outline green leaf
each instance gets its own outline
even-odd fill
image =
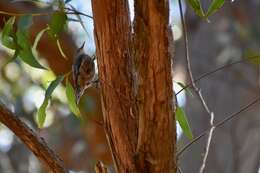
[[[46,109],[48,105],[48,100],[44,100],[44,101],[40,107],[37,114],[37,123],[39,128],[42,128],[44,124],[46,117]]]
[[[31,45],[30,44],[28,33],[27,31],[18,29],[17,33],[16,31],[17,43],[20,47],[20,48],[25,49],[30,49]]]
[[[186,91],[192,96],[193,96],[193,95],[189,87],[188,87],[184,84],[180,82],[176,82],[180,87]]]
[[[46,91],[45,96],[46,99],[50,99],[51,97],[51,95],[57,86],[64,80],[64,76],[59,76],[53,81],[52,81]]]
[[[4,62],[0,67],[0,69],[4,69],[8,64],[16,59],[18,55],[18,51],[16,49],[15,51],[12,57],[11,57]]]
[[[48,32],[50,37],[56,40],[61,32],[65,29],[66,25],[67,17],[66,13],[63,11],[57,11],[59,12],[54,12],[51,17],[51,20],[49,24],[49,28],[50,28],[49,32]]]
[[[194,138],[193,137],[193,135],[187,119],[186,116],[186,115],[184,111],[181,107],[177,107],[176,110],[176,118],[180,125],[185,135],[190,139]]]
[[[188,0],[188,3],[192,8],[197,15],[201,17],[204,17],[205,15],[201,5],[200,0]]]
[[[17,40],[18,46],[19,44],[18,54],[21,60],[25,62],[27,64],[33,67],[41,69],[47,69],[44,67],[37,61],[32,52],[31,45],[29,40],[28,33],[26,30],[19,30],[19,28],[16,34]]]
[[[66,94],[68,102],[69,108],[77,117],[80,117],[80,111],[76,103],[76,99],[74,90],[72,86],[68,80],[67,78],[66,83]]]
[[[16,47],[14,35],[15,35],[14,33],[13,26],[15,21],[15,17],[10,17],[12,18],[9,18],[7,22],[6,22],[2,31],[1,40],[3,45],[11,49],[15,49]]]
[[[46,118],[46,109],[48,105],[48,103],[50,99],[53,92],[58,85],[63,81],[64,77],[65,76],[58,76],[55,80],[51,82],[46,91],[44,100],[38,111],[37,116],[37,122],[39,127],[42,128]]]
[[[244,58],[250,63],[256,65],[260,65],[260,53],[253,52],[252,50],[247,50],[244,54]]]
[[[59,38],[58,40],[57,38],[56,43],[58,47],[59,51],[64,59],[68,60],[67,56],[66,55],[63,50],[59,41]]]
[[[25,15],[21,16],[18,22],[18,28],[21,30],[25,30],[29,29],[29,28],[32,24],[33,23],[32,19],[32,15]]]
[[[37,60],[34,55],[32,51],[31,44],[29,40],[29,34],[28,30],[32,23],[32,16],[30,15],[25,15],[21,17],[18,22],[18,28],[16,33],[17,43],[19,47],[17,51],[18,51],[19,58],[27,64],[33,67],[41,69],[47,69],[41,65]]]
[[[36,51],[36,49],[41,38],[45,31],[46,31],[50,28],[46,27],[48,28],[45,28],[39,32],[36,36],[35,40],[34,41],[33,48],[32,46],[33,51]]]
[[[209,16],[213,14],[222,7],[225,1],[226,0],[213,0],[213,1],[208,9],[206,16],[208,17]]]

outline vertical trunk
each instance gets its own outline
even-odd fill
[[[139,123],[137,149],[139,157],[142,161],[141,165],[144,170],[150,170],[147,172],[174,172],[175,168],[175,161],[174,157],[175,153],[175,125],[173,107],[173,95],[171,69],[171,60],[168,48],[169,48],[168,17],[169,10],[167,1],[143,0],[135,2],[135,23],[134,27],[135,35],[134,39],[135,45],[135,59],[138,76],[138,83],[139,87],[138,92],[138,109]]]
[[[134,102],[133,97],[131,69],[132,67],[130,47],[131,35],[131,26],[129,14],[128,1],[126,0],[93,0],[92,2],[94,22],[95,32],[95,36],[100,84],[101,84],[102,105],[105,130],[117,170],[121,173],[126,172],[137,172],[134,163],[134,156],[137,138],[137,118],[134,114],[133,108]]]
[[[172,173],[176,172],[175,151],[175,131],[174,108],[171,71],[171,60],[168,49],[169,45],[168,36],[168,1],[144,0],[135,2],[135,17],[134,34],[131,33],[131,24],[129,14],[128,0],[93,0],[92,2],[96,41],[99,76],[101,87],[105,129],[117,171],[121,173]]]

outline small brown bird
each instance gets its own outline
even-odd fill
[[[77,50],[77,53],[72,66],[73,78],[75,88],[75,92],[77,104],[78,104],[81,97],[84,93],[85,89],[86,89],[94,82],[95,76],[95,69],[94,58],[91,58],[89,55],[85,54],[83,50],[85,42],[84,42],[82,46]]]

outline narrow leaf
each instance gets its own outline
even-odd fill
[[[185,135],[190,139],[194,138],[193,137],[193,135],[187,119],[186,116],[186,115],[184,111],[181,107],[177,107],[176,110],[176,118],[180,125]]]
[[[33,54],[31,47],[31,44],[29,38],[29,34],[28,30],[32,23],[32,16],[30,15],[25,15],[21,17],[18,22],[18,29],[16,33],[17,41],[18,47],[19,45],[18,52],[19,58],[27,64],[33,67],[41,69],[47,69],[41,65],[37,60]]]
[[[43,104],[41,105],[38,111],[37,116],[37,123],[39,128],[42,128],[44,124],[46,117],[46,109],[48,105],[48,100],[44,100]]]
[[[50,99],[53,92],[58,85],[63,81],[64,77],[65,76],[58,76],[55,80],[51,82],[46,91],[44,100],[38,111],[37,116],[37,122],[39,127],[42,128],[46,118],[46,109],[48,105],[48,103]]]
[[[32,15],[23,15],[25,16],[21,16],[19,19],[18,24],[18,28],[21,30],[25,30],[29,29],[29,28],[32,24],[33,23],[32,19]]]
[[[14,33],[13,26],[15,21],[15,17],[10,17],[12,18],[9,18],[7,22],[6,22],[2,31],[1,40],[3,45],[11,49],[15,49],[16,48],[15,44]]]
[[[46,31],[50,28],[46,27],[48,28],[45,28],[38,33],[34,41],[34,43],[32,48],[35,52],[36,50],[36,49],[41,38],[45,31]]]
[[[63,50],[59,41],[59,38],[58,40],[57,38],[56,43],[61,54],[63,58],[67,60],[68,59]]]
[[[44,67],[37,61],[32,52],[31,46],[29,40],[27,31],[18,30],[16,34],[17,38],[17,42],[20,48],[18,51],[18,54],[21,60],[25,62],[27,64],[33,67],[41,69],[47,69]]]
[[[11,57],[4,62],[0,67],[0,69],[4,69],[6,66],[7,65],[11,62],[15,60],[16,59],[18,55],[18,51],[16,49],[15,51],[12,57]]]
[[[52,81],[47,89],[45,94],[45,98],[50,99],[51,95],[57,86],[63,81],[64,77],[65,76],[59,76],[53,81]]]
[[[192,8],[197,15],[201,17],[204,17],[205,15],[201,5],[200,0],[188,0],[188,3]]]
[[[245,54],[244,57],[248,62],[252,64],[257,65],[259,66],[260,64],[260,54],[256,52],[253,52],[252,50],[248,50],[243,54]]]
[[[50,37],[56,40],[61,32],[65,29],[67,18],[67,16],[65,12],[63,11],[60,11],[53,13],[51,17],[51,20],[49,24],[50,29],[49,32],[48,31]]]
[[[68,80],[67,78],[66,83],[66,94],[68,102],[69,108],[71,111],[72,112],[78,117],[80,117],[80,111],[76,103],[76,99],[74,90],[72,86]]]
[[[209,16],[213,14],[222,7],[225,1],[226,0],[213,0],[213,1],[208,9],[206,16],[208,17]]]

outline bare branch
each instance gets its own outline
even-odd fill
[[[21,16],[25,15],[40,16],[45,16],[50,15],[56,12],[59,12],[57,11],[49,11],[45,12],[33,13],[20,13],[10,12],[4,11],[0,11],[0,14],[11,16]],[[82,12],[75,10],[76,9],[64,8],[69,11],[65,12],[66,14],[70,14],[81,15],[87,17],[91,19],[93,19],[93,17]]]
[[[191,67],[189,52],[188,41],[187,34],[187,30],[184,15],[183,13],[181,0],[179,0],[179,6],[181,17],[182,24],[183,30],[184,39],[185,43],[185,54],[187,65],[187,71],[188,71],[192,87],[198,96],[204,108],[210,117],[210,123],[211,127],[209,135],[207,142],[206,149],[202,164],[199,172],[202,173],[204,172],[204,170],[207,158],[209,152],[209,148],[211,143],[212,137],[214,130],[215,129],[213,125],[214,121],[214,114],[209,108],[199,89],[196,85],[194,81],[194,80]]]
[[[0,103],[0,122],[1,122],[5,125],[12,131],[16,134],[16,136],[20,138],[24,143],[40,160],[44,162],[46,166],[48,166],[53,173],[68,173],[68,172],[64,166],[62,161],[47,145],[43,138],[39,137],[36,133],[17,117],[10,111],[2,105]]]
[[[241,60],[236,61],[231,63],[226,64],[211,71],[209,71],[203,74],[197,78],[193,80],[195,81],[192,82],[196,83],[202,79],[203,79],[217,72],[228,68],[234,65],[240,64],[241,63],[246,62],[250,60],[254,60],[255,59],[260,58],[260,55],[256,55],[254,56],[248,57]],[[189,87],[192,87],[192,83],[188,83],[188,84],[176,93],[175,95],[177,95]]]
[[[214,129],[215,127],[216,129],[222,126],[228,122],[233,119],[241,113],[245,111],[250,107],[254,105],[259,101],[260,101],[260,97],[257,98],[245,106],[240,109],[239,111],[235,112],[232,114],[226,117],[226,118],[219,122],[213,125]],[[195,143],[200,139],[206,135],[210,130],[212,127],[209,128],[205,130],[199,135],[192,140],[192,141],[187,144],[181,149],[180,150],[177,154],[177,158],[181,156],[183,152],[187,150],[191,145]]]

